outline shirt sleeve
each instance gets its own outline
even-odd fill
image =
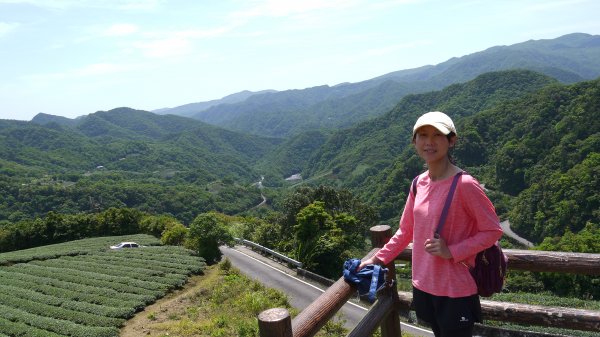
[[[396,232],[388,242],[374,255],[386,265],[396,258],[412,240],[413,236],[414,220],[413,210],[414,206],[414,195],[410,191],[400,221],[398,230]]]
[[[460,199],[460,203],[469,217],[475,221],[475,227],[472,236],[448,246],[453,258],[456,263],[466,260],[475,255],[479,252],[493,245],[496,241],[500,239],[503,233],[493,205],[476,179],[470,176],[466,176],[461,181],[460,188],[457,189],[457,194]]]

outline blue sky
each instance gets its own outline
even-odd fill
[[[243,90],[259,91],[267,89],[284,90],[362,81],[394,71],[439,63],[498,45],[508,45],[534,39],[549,39],[576,32],[600,35],[600,0],[489,1],[381,0],[174,0],[0,0],[0,119],[29,120],[40,112],[72,118],[124,106],[145,110],[151,110],[216,99]]]

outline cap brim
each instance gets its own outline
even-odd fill
[[[432,126],[445,135],[447,135],[451,133],[451,130],[449,129],[444,125],[440,123],[426,123],[422,124],[415,126],[413,132],[413,136],[415,135],[418,129],[424,126]]]

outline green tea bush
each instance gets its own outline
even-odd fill
[[[179,247],[143,247],[134,249],[110,250],[107,246],[122,241],[135,241],[146,246],[158,244],[156,237],[130,236],[89,239],[19,251],[0,254],[0,335],[17,336],[39,336],[116,337],[122,324],[135,313],[164,295],[170,290],[184,285],[189,275],[201,273],[206,265],[203,259],[194,255],[192,251]]]

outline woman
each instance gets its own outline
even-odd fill
[[[468,268],[473,265],[477,253],[492,245],[503,235],[494,207],[476,179],[465,173],[450,161],[449,150],[456,144],[457,134],[453,121],[445,113],[435,111],[424,114],[417,121],[413,129],[413,143],[419,156],[426,162],[428,170],[416,178],[416,195],[411,190],[406,202],[398,230],[388,243],[371,258],[362,262],[358,269],[370,264],[389,264],[411,242],[413,242],[412,265],[413,302],[418,320],[431,326],[435,336],[452,337],[472,336],[473,324],[481,321],[481,311],[477,288]],[[439,219],[453,179],[457,173],[461,173],[444,225],[440,233],[436,234]]]

